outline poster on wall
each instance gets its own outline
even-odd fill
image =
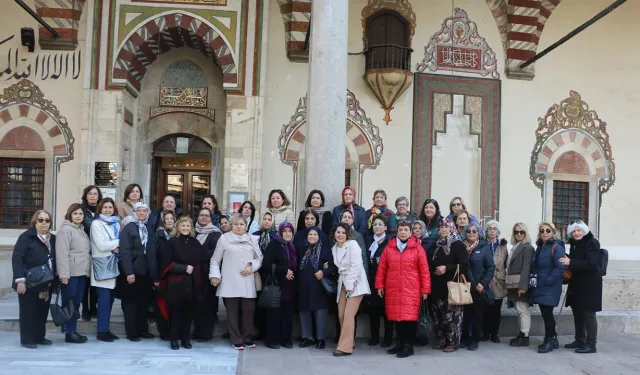
[[[243,202],[247,200],[248,193],[246,192],[230,192],[228,193],[229,203],[228,207],[229,214],[237,213],[239,210]]]
[[[95,162],[94,177],[94,185],[102,187],[113,187],[117,186],[117,168],[118,164],[111,162]]]
[[[117,202],[118,201],[116,197],[116,188],[114,187],[100,187],[100,190],[102,194],[103,198],[110,198]]]

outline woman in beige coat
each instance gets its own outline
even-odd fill
[[[489,244],[492,251],[495,268],[494,276],[489,286],[490,290],[494,293],[495,297],[494,304],[487,306],[484,315],[483,334],[482,341],[486,341],[490,340],[495,343],[499,343],[499,328],[501,320],[501,309],[504,297],[507,295],[506,278],[506,271],[508,255],[507,240],[500,238],[500,223],[495,220],[491,220],[486,223],[485,229],[486,239]]]
[[[82,224],[85,214],[83,206],[75,202],[69,207],[65,216],[65,220],[56,234],[56,270],[60,279],[63,307],[67,305],[72,299],[77,308],[81,305],[87,280],[90,270],[90,241]],[[86,336],[82,336],[77,333],[77,319],[72,318],[66,322],[62,329],[65,333],[65,343],[84,343],[88,340]]]
[[[291,203],[286,195],[283,191],[279,189],[275,189],[270,192],[268,197],[267,206],[268,210],[272,213],[273,219],[273,226],[274,230],[277,230],[282,222],[286,222],[295,223],[295,216],[294,212],[290,209]]]
[[[339,276],[337,288],[338,316],[341,327],[341,332],[337,348],[333,353],[334,356],[344,356],[352,354],[354,346],[355,318],[364,295],[370,294],[370,288],[364,268],[360,246],[353,238],[351,227],[343,223],[339,223],[335,228],[333,236],[336,242],[332,249],[332,253],[334,262],[338,269]]]
[[[119,252],[119,238],[120,228],[118,212],[115,203],[112,199],[107,197],[100,201],[96,211],[97,215],[94,219],[91,225],[91,253],[93,258],[102,257],[106,257]],[[96,280],[92,271],[91,274],[91,286],[96,287],[96,292],[98,299],[97,340],[105,342],[112,342],[119,337],[110,332],[109,327],[111,308],[113,301],[113,290],[116,284],[116,278],[101,280]]]
[[[228,328],[233,347],[238,350],[255,347],[251,337],[253,326],[256,294],[254,273],[260,269],[262,260],[262,255],[256,243],[246,231],[247,220],[240,214],[234,214],[231,218],[231,231],[224,234],[219,239],[215,250],[210,262],[209,278],[212,285],[217,288],[217,296],[222,297],[227,311]],[[242,315],[242,322],[239,321]]]

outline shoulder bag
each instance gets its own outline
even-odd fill
[[[59,305],[59,301],[61,290],[59,287],[56,292],[56,297],[54,303],[50,304],[50,311],[52,319],[54,323],[57,327],[64,325],[68,321],[74,319],[78,319],[80,316],[79,312],[72,298],[69,298],[68,302],[66,306]]]
[[[326,294],[331,297],[331,296],[335,297],[337,294],[337,282],[334,278],[330,277],[323,277],[320,281],[323,288]]]
[[[118,265],[118,261],[119,259],[117,254],[113,253],[105,257],[92,257],[92,267],[93,277],[96,281],[100,281],[105,280],[116,278],[120,273]],[[110,240],[113,240],[109,232],[104,225],[103,228],[107,234]]]
[[[452,281],[447,282],[448,292],[448,303],[452,305],[468,305],[473,303],[471,292],[471,286],[469,282],[468,283],[464,274],[460,274],[459,265],[458,264]]]
[[[275,264],[272,264],[271,273],[267,277],[259,298],[258,303],[258,307],[266,309],[272,309],[280,307],[281,292],[281,288],[278,284],[275,273]]]
[[[25,275],[27,288],[31,288],[47,283],[51,282],[54,278],[53,272],[48,264],[43,264],[38,266],[30,268],[25,270]]]

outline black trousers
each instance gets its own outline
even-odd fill
[[[186,298],[174,304],[170,308],[170,319],[169,324],[170,336],[170,340],[174,341],[183,340],[189,340],[191,333],[191,325],[193,306],[193,302]]]
[[[206,284],[208,289],[206,296],[203,302],[198,305],[198,314],[193,317],[194,326],[194,335],[199,338],[204,339],[213,339],[214,324],[217,316],[219,298],[215,296],[215,289],[210,284]]]
[[[20,340],[22,345],[27,345],[38,344],[44,340],[46,329],[46,322],[49,310],[50,299],[48,300],[40,299],[37,292],[27,290],[26,294],[18,294],[19,304],[19,316]]]
[[[82,302],[82,310],[83,314],[97,314],[97,301],[98,299],[97,294],[96,287],[92,287],[90,284],[90,280],[87,280],[84,291],[84,296]]]
[[[257,302],[256,305],[254,315],[254,325],[256,332],[256,338],[261,340],[265,338],[266,334],[267,320],[266,318],[267,312],[264,308],[257,307]],[[259,300],[260,294],[262,292],[257,292],[257,296],[256,301]]]
[[[462,335],[461,341],[472,342],[478,343],[482,336],[483,332],[484,314],[485,304],[481,301],[481,297],[475,298],[473,304],[467,305],[464,308],[464,313]],[[469,337],[469,332],[471,332],[471,337]]]
[[[494,336],[498,336],[501,319],[501,308],[503,303],[503,299],[497,300],[496,298],[493,305],[486,306],[484,310],[484,315],[483,336],[487,337]]]
[[[586,309],[578,309],[572,308],[575,328],[575,340],[585,343],[586,346],[595,348],[597,340],[597,333],[598,327],[596,315],[594,311]]]
[[[121,302],[125,323],[125,329],[127,338],[138,338],[141,334],[148,333],[148,319],[147,315],[148,305],[148,298],[141,297],[139,300],[122,300]]]
[[[542,315],[545,327],[545,338],[552,338],[557,335],[555,330],[556,324],[555,319],[553,313],[553,306],[539,305],[540,310]]]
[[[368,313],[370,325],[371,339],[379,339],[380,324],[380,320],[383,319],[384,321],[384,341],[391,341],[393,337],[394,322],[387,319],[384,306],[371,307],[371,305],[368,309]]]
[[[293,301],[280,300],[280,307],[275,309],[266,309],[267,322],[266,331],[265,343],[270,344],[285,344],[292,341],[293,321]]]
[[[163,338],[169,338],[170,333],[169,328],[169,322],[165,318],[159,308],[156,301],[158,300],[159,294],[159,289],[154,289],[154,302],[155,306],[154,313],[154,318],[156,322],[157,329],[162,339]]]
[[[417,321],[395,321],[395,329],[396,327],[398,346],[401,347],[412,347],[415,340],[415,336],[417,327]]]

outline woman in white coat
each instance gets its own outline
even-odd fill
[[[337,347],[332,354],[335,356],[344,356],[352,354],[354,344],[355,322],[355,318],[364,295],[370,294],[370,289],[364,268],[360,246],[353,238],[351,227],[343,223],[339,223],[335,228],[333,236],[336,242],[332,249],[332,253],[339,275],[337,290],[338,300],[338,316],[341,327],[341,332]]]
[[[96,211],[98,215],[93,221],[91,225],[91,254],[93,258],[106,257],[114,253],[119,253],[119,236],[120,228],[118,212],[115,203],[112,199],[107,197],[100,201]],[[92,268],[91,277],[91,286],[96,288],[98,300],[97,336],[97,340],[107,342],[112,342],[120,338],[109,331],[109,326],[111,309],[113,302],[113,290],[116,284],[116,278],[103,280],[96,280]]]
[[[209,276],[212,286],[218,287],[216,295],[223,298],[227,313],[228,330],[233,347],[237,350],[256,347],[252,340],[256,293],[254,273],[260,269],[262,260],[262,254],[257,244],[246,231],[247,222],[245,217],[240,214],[234,214],[230,219],[231,231],[222,235],[218,241],[213,255],[211,259]]]

